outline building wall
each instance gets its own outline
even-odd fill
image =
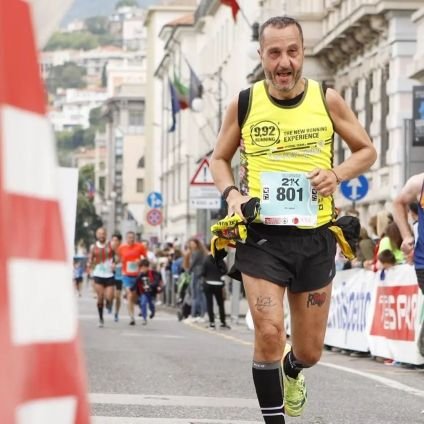
[[[162,143],[166,136],[169,128],[169,115],[170,103],[165,104],[165,100],[167,93],[162,81],[155,76],[155,72],[163,57],[162,53],[164,49],[164,42],[159,36],[163,26],[177,18],[194,11],[194,1],[192,6],[182,6],[174,5],[150,7],[147,11],[146,19],[145,23],[147,31],[147,46],[146,50],[147,54],[146,93],[146,167],[146,194],[156,191],[161,192],[162,188],[161,184],[162,154]],[[162,238],[162,228],[159,226],[150,226],[145,220],[144,224],[145,232],[144,237],[148,239],[151,237]],[[164,201],[167,205],[169,200],[164,193]]]
[[[323,24],[324,30],[323,36],[314,49],[315,54],[323,60],[332,72],[332,77],[335,88],[344,95],[346,101],[352,106],[360,121],[364,125],[377,149],[378,159],[370,171],[366,173],[370,185],[369,194],[355,205],[359,211],[364,222],[371,216],[383,208],[391,210],[392,202],[410,173],[407,164],[407,151],[411,142],[405,135],[405,123],[412,117],[412,100],[411,93],[414,81],[408,78],[408,70],[416,50],[416,28],[410,17],[417,8],[417,2],[404,2],[400,5],[392,2],[374,1],[375,2],[346,0],[338,2],[325,2],[327,10]],[[349,155],[347,146],[342,147],[338,139],[335,153],[336,163]],[[336,197],[336,203],[339,207],[348,208],[352,204],[339,193]],[[418,157],[422,164],[424,157],[422,152],[417,152]]]

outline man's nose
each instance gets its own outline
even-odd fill
[[[289,56],[288,57],[287,53],[282,53],[280,57],[279,64],[280,66],[284,68],[288,68],[290,67],[290,63]]]

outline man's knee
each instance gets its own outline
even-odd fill
[[[313,345],[309,345],[304,347],[303,346],[299,347],[295,346],[294,349],[294,354],[297,361],[302,364],[304,368],[312,367],[314,365],[320,360],[322,352],[322,346]]]
[[[268,352],[272,352],[280,348],[283,343],[285,336],[284,328],[282,324],[266,321],[261,323],[255,324],[255,335],[256,339],[262,350],[264,350]]]

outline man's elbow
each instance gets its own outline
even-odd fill
[[[370,168],[376,161],[377,159],[377,152],[374,146],[372,144],[368,149],[368,155],[367,155]]]

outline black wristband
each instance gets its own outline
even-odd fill
[[[341,181],[338,176],[334,170],[335,169],[331,169],[330,167],[329,171],[333,173],[336,178],[336,182],[338,185],[342,182]]]
[[[223,199],[226,201],[229,194],[232,190],[235,190],[239,191],[238,187],[234,185],[232,185],[227,187],[226,187],[222,194]]]

